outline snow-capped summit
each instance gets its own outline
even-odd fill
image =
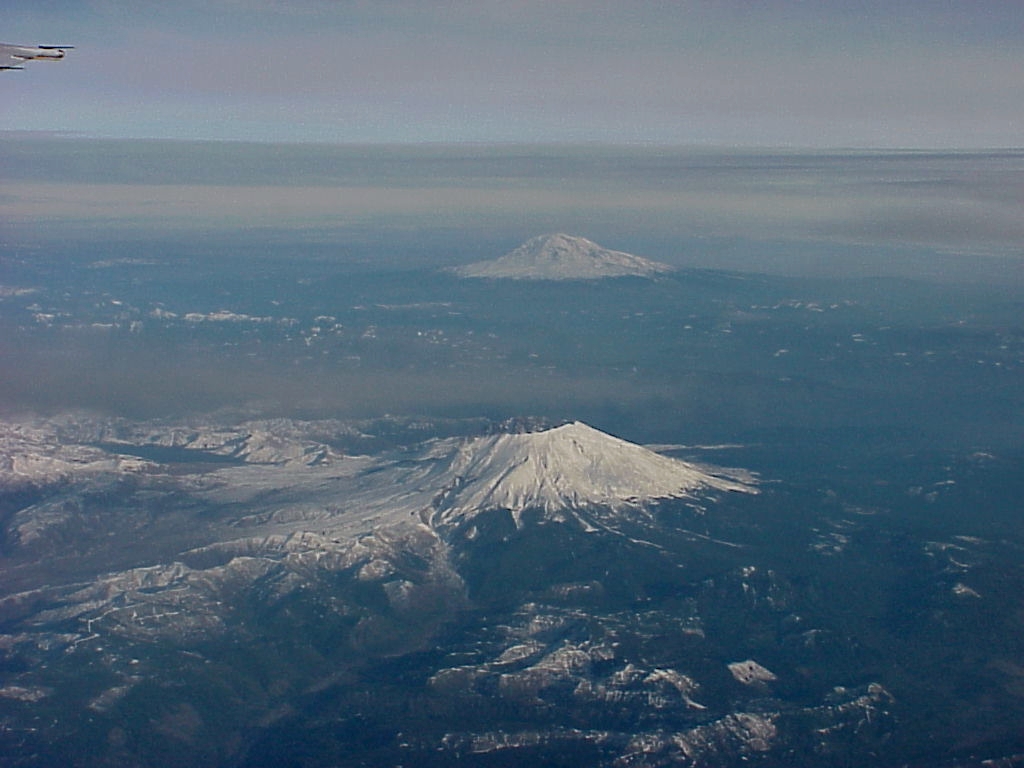
[[[436,527],[457,524],[487,510],[501,509],[509,511],[518,524],[525,509],[541,509],[550,517],[572,516],[586,523],[576,512],[597,508],[613,511],[642,508],[646,503],[661,499],[690,497],[703,490],[754,491],[748,483],[703,469],[601,432],[579,421],[543,431],[483,436],[463,442],[452,452],[433,456],[437,461],[431,474],[431,486],[442,489],[433,499],[430,521]]]
[[[670,266],[627,253],[606,249],[588,239],[561,234],[549,234],[532,238],[514,250],[500,258],[463,265],[452,270],[458,276],[472,278],[499,278],[533,280],[595,279],[628,276],[650,277],[674,270]]]

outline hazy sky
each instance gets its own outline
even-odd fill
[[[61,63],[38,62],[19,72],[0,72],[0,130],[47,130],[97,136],[350,142],[551,141],[645,142],[775,146],[982,147],[1024,146],[1024,4],[1016,0],[681,0],[500,0],[134,0],[33,0],[4,7],[3,42],[73,44],[77,48]]]

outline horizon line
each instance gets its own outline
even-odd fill
[[[476,148],[499,147],[627,149],[666,149],[700,151],[753,151],[824,153],[1005,153],[1024,152],[1024,146],[1002,145],[812,145],[792,144],[720,143],[696,141],[670,142],[666,141],[558,140],[550,141],[530,140],[476,139],[444,140],[393,140],[383,141],[365,140],[279,139],[102,135],[65,131],[10,129],[0,129],[0,139],[51,140],[70,140],[104,142],[170,143],[179,144],[211,144],[269,146],[378,148],[450,148],[457,147]]]

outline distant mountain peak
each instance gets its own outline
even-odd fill
[[[508,510],[519,525],[521,513],[527,510],[542,510],[548,518],[574,517],[589,526],[595,509],[618,511],[642,508],[645,504],[659,500],[692,497],[704,490],[755,492],[748,483],[677,460],[607,434],[578,421],[541,431],[497,434],[479,437],[461,443],[457,450],[442,459],[433,480],[441,490],[434,498],[429,523],[437,528],[457,525],[487,510]]]
[[[497,278],[531,280],[595,279],[628,276],[650,277],[672,271],[671,266],[627,253],[607,249],[585,238],[556,233],[534,237],[500,258],[463,265],[452,270],[457,276],[469,278]]]

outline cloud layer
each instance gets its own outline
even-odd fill
[[[28,4],[9,10],[5,33],[21,41],[75,42],[79,47],[61,66],[41,64],[1,83],[8,103],[0,115],[0,128],[50,129],[113,136],[319,141],[600,141],[815,146],[1020,146],[1024,111],[1024,32],[1018,9],[997,0],[962,3],[907,2],[895,6],[867,0],[853,4],[778,0],[755,4],[730,1],[628,3],[617,0],[554,3],[442,2],[360,2],[305,0],[284,3],[220,0],[204,3],[78,1]]]

